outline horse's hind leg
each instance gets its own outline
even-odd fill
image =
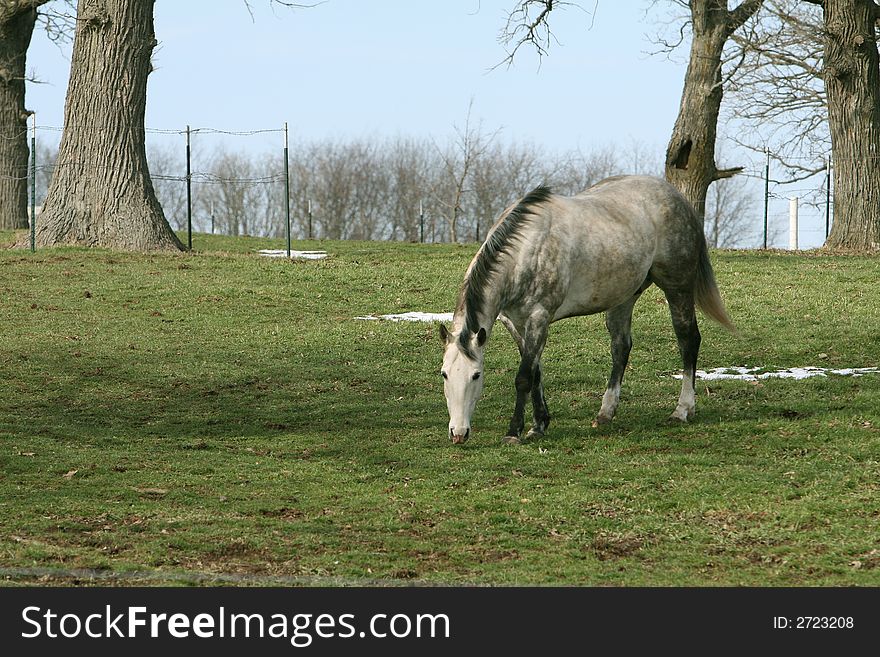
[[[692,291],[683,292],[665,291],[666,297],[668,301],[673,325],[683,363],[682,387],[678,403],[670,419],[685,422],[694,415],[695,407],[695,386],[696,366],[701,340],[701,336],[698,328],[694,305],[694,296]]]
[[[620,391],[622,382],[632,346],[631,331],[631,324],[633,307],[642,292],[638,292],[630,300],[607,311],[605,323],[611,338],[612,370],[603,398],[601,408],[596,418],[593,422],[593,427],[611,422],[614,416],[619,403]]]

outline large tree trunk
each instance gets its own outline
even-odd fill
[[[40,1],[4,2],[0,8],[0,229],[19,229],[28,227],[28,174],[29,150],[27,140],[27,121],[28,113],[25,108],[25,68],[26,56],[36,20],[36,6],[47,0]]]
[[[880,250],[880,68],[876,38],[875,23],[880,17],[880,10],[873,0],[824,0],[825,39],[824,72],[834,166],[834,224],[825,246],[863,250]]]
[[[182,245],[167,223],[154,192],[146,162],[144,125],[147,79],[151,68],[150,57],[156,43],[153,26],[153,0],[79,0],[70,78],[65,108],[65,124],[54,175],[36,231],[37,243],[41,245],[73,244],[134,250],[183,249]]]
[[[691,0],[692,38],[689,63],[686,74],[679,112],[666,154],[665,175],[668,181],[678,188],[693,205],[701,218],[705,216],[706,196],[711,183],[739,172],[741,168],[719,170],[715,162],[715,148],[717,125],[723,94],[721,69],[723,50],[728,39],[760,6],[763,0],[743,0],[736,9],[728,11],[727,0]]]

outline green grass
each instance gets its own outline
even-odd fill
[[[633,352],[617,418],[611,428],[590,429],[611,365],[601,316],[568,320],[554,325],[544,359],[546,391],[553,419],[547,437],[518,447],[500,443],[511,411],[516,352],[505,331],[497,331],[487,350],[486,387],[467,446],[450,445],[439,368],[442,349],[434,325],[355,321],[357,315],[415,310],[449,311],[474,246],[339,242],[297,243],[296,248],[326,248],[333,256],[324,261],[287,262],[255,256],[255,249],[281,246],[279,241],[196,235],[194,254],[140,255],[81,249],[0,252],[0,570],[8,583],[69,582],[71,569],[140,574],[155,584],[223,574],[319,584],[337,582],[623,585],[880,585],[880,376],[699,383],[696,421],[684,427],[664,423],[677,399],[679,383],[670,376],[681,366],[662,294],[651,288],[635,308]],[[734,337],[704,319],[700,366],[880,366],[880,259],[719,251],[712,255],[723,296],[741,333]]]

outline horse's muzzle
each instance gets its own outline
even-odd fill
[[[453,429],[450,429],[450,436],[453,444],[463,444],[467,441],[469,437],[470,429],[468,428],[463,435],[456,435]]]

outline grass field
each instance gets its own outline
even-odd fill
[[[512,407],[516,351],[504,330],[496,332],[487,350],[486,387],[467,446],[451,445],[439,371],[441,348],[434,325],[353,320],[369,313],[451,310],[463,272],[476,246],[341,242],[297,243],[294,248],[325,248],[332,256],[324,261],[289,262],[258,257],[255,249],[281,246],[280,241],[196,235],[194,254],[136,255],[90,250],[0,251],[0,572],[7,583],[390,583],[636,585],[880,585],[880,375],[789,380],[699,382],[696,420],[687,426],[667,425],[681,385],[671,375],[681,366],[662,294],[651,288],[635,308],[633,351],[617,418],[611,428],[590,429],[611,364],[602,317],[571,319],[554,325],[544,360],[546,390],[553,421],[546,437],[518,447],[501,444]],[[700,368],[741,365],[863,367],[880,365],[880,262],[877,258],[720,251],[712,255],[720,288],[741,334],[734,336],[704,319]]]

